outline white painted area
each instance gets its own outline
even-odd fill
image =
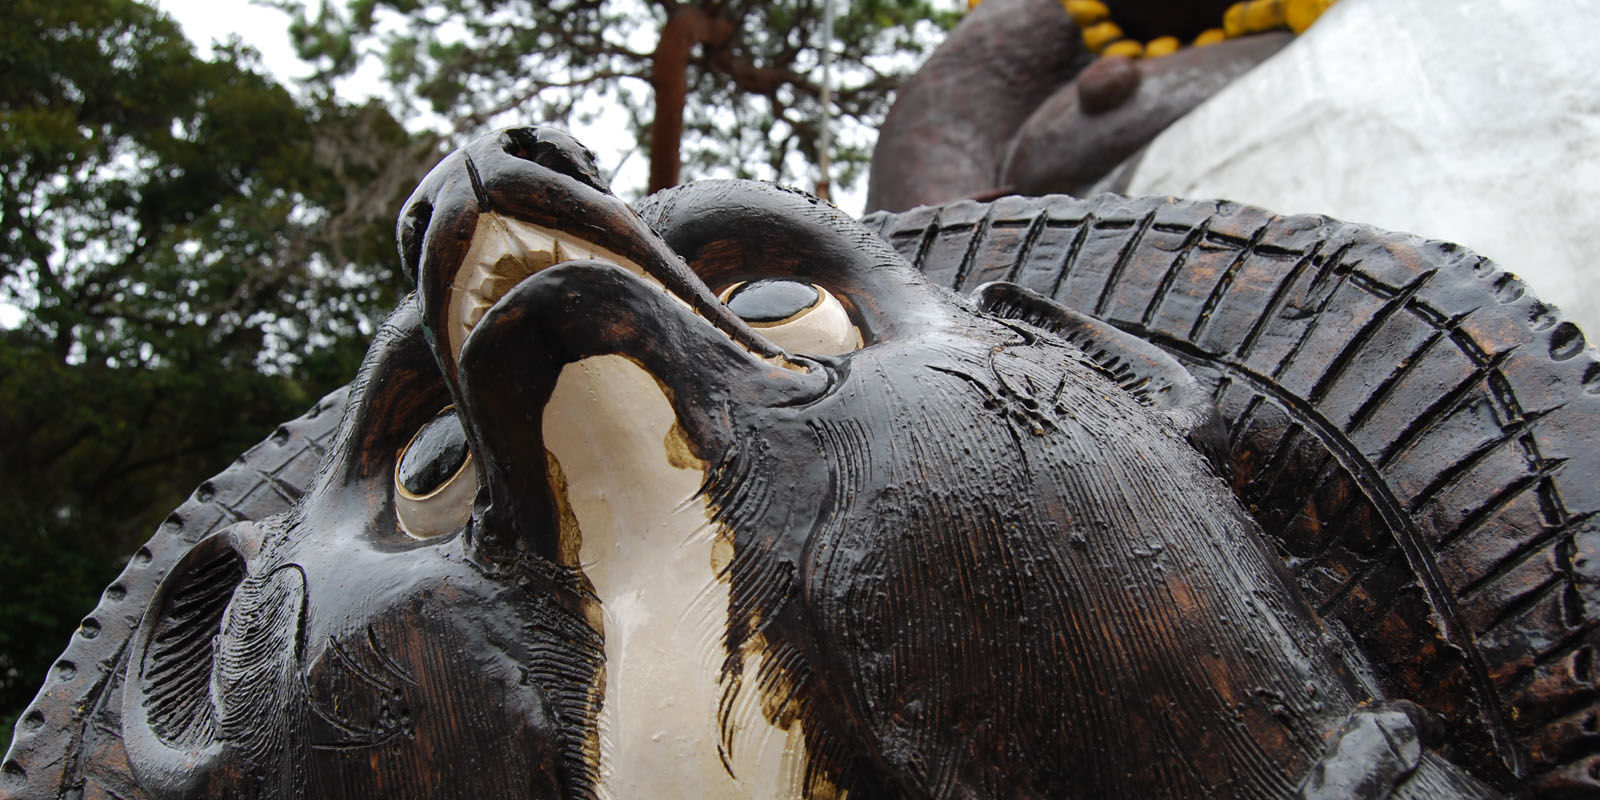
[[[713,563],[725,563],[732,551],[708,520],[707,504],[695,495],[704,478],[704,464],[673,445],[675,416],[663,390],[645,370],[619,355],[586,359],[563,370],[542,422],[547,448],[560,464],[567,483],[567,498],[581,533],[579,563],[600,597],[605,639],[605,690],[600,720],[601,796],[618,800],[653,797],[782,799],[800,797],[805,759],[800,723],[779,731],[766,722],[755,690],[741,692],[730,772],[719,754],[717,711],[724,690],[719,676],[725,657],[729,584]],[[743,663],[744,685],[753,688],[760,657],[752,656]]]
[[[479,214],[472,244],[452,280],[447,318],[452,353],[459,353],[466,337],[493,304],[524,279],[550,266],[568,261],[596,259],[620,266],[659,288],[660,282],[635,263],[609,250],[559,232],[494,213]],[[668,297],[683,303],[675,294]]]
[[[1341,0],[1305,35],[1158,136],[1133,176],[1128,193],[1236,200],[1282,213],[1315,213],[1463,244],[1522,277],[1541,298],[1558,306],[1593,338],[1600,335],[1600,285],[1594,241],[1600,230],[1600,57],[1600,1],[1552,3],[1533,0]]]

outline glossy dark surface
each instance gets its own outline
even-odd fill
[[[815,305],[820,296],[815,287],[808,283],[784,280],[759,280],[743,284],[730,293],[726,301],[729,308],[742,319],[754,323],[770,323],[785,320]]]
[[[416,495],[424,495],[439,488],[465,464],[470,451],[460,419],[454,413],[446,413],[425,424],[406,448],[397,468],[397,481],[400,487]]]
[[[1563,322],[1510,277],[1461,249],[1321,219],[1278,217],[1238,205],[1131,199],[1010,198],[869,217],[862,226],[800,192],[728,181],[682,187],[641,203],[637,217],[599,193],[582,223],[559,223],[542,205],[526,215],[555,224],[595,224],[616,214],[607,246],[645,255],[645,269],[696,298],[711,287],[773,277],[816,284],[835,294],[865,339],[862,350],[781,368],[749,352],[775,350],[726,309],[704,318],[634,273],[597,260],[550,267],[509,290],[468,337],[458,359],[425,333],[439,309],[408,299],[379,335],[349,397],[287,429],[208,487],[158,533],[65,653],[27,714],[0,776],[8,797],[596,797],[604,632],[582,567],[563,540],[562,488],[545,457],[539,416],[565,364],[616,353],[645,368],[668,396],[684,443],[705,468],[703,495],[730,544],[728,621],[721,643],[730,663],[761,657],[769,675],[753,691],[772,725],[803,724],[807,797],[1492,796],[1486,785],[1575,797],[1593,790],[1597,361],[1571,323]],[[501,159],[530,133],[491,137],[446,160],[401,219],[420,282],[454,272],[466,251],[458,232],[560,186],[568,201],[595,187],[525,158]],[[483,489],[468,525],[424,542],[398,530],[391,502],[398,453],[452,403],[459,409]]]
[[[1492,262],[1459,247],[1312,216],[1282,217],[1237,204],[1107,196],[1085,200],[1057,197],[957,204],[865,219],[935,281],[967,292],[988,281],[1010,280],[1171,351],[1206,385],[1227,427],[1231,485],[1258,521],[1318,614],[1365,656],[1363,671],[1383,695],[1412,700],[1444,717],[1449,741],[1475,772],[1502,786],[1538,796],[1586,797],[1600,790],[1596,737],[1580,722],[1596,715],[1599,597],[1597,575],[1600,450],[1596,359],[1578,328]]]

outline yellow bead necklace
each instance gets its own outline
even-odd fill
[[[1301,34],[1338,0],[1242,0],[1229,7],[1224,14],[1221,26],[1204,31],[1193,40],[1192,46],[1204,46],[1255,33],[1284,29]],[[1133,58],[1152,58],[1172,54],[1183,46],[1176,36],[1163,36],[1144,43],[1126,37],[1121,28],[1112,20],[1108,7],[1100,0],[1060,0],[1062,5],[1080,29],[1085,43],[1091,52],[1102,55],[1118,55]],[[969,8],[976,6],[980,0],[969,0]]]
[[[1273,30],[1288,29],[1298,35],[1310,27],[1336,0],[1244,0],[1231,5],[1224,14],[1221,27],[1208,29],[1197,36],[1191,44],[1203,46],[1250,34]],[[1165,36],[1143,43],[1125,37],[1120,27],[1110,19],[1109,8],[1100,0],[1060,0],[1063,6],[1081,30],[1085,43],[1092,52],[1103,55],[1120,55],[1132,58],[1149,58],[1168,55],[1180,49],[1181,42],[1174,36]]]

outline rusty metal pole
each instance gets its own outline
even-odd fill
[[[818,163],[820,175],[816,185],[817,197],[831,201],[830,154],[832,142],[831,122],[833,41],[834,35],[834,0],[825,0],[824,7],[821,62],[822,70],[820,130]]]

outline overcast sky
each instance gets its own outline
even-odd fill
[[[302,76],[308,72],[295,56],[288,34],[289,16],[277,10],[249,4],[246,0],[156,0],[155,5],[175,18],[203,56],[209,52],[211,42],[224,40],[235,34],[260,51],[267,67],[284,80]]]
[[[247,0],[153,0],[156,6],[174,17],[202,55],[209,54],[212,43],[236,35],[260,52],[265,66],[278,78],[286,82],[309,73],[307,66],[296,57],[288,35],[289,16],[276,10],[250,4]],[[602,169],[617,187],[642,187],[647,183],[648,159],[628,131],[627,116],[619,108],[614,115],[602,117],[592,124],[574,129],[573,133],[595,152]],[[348,100],[358,100],[384,91],[379,64],[367,63],[355,78],[340,85],[341,94]],[[836,186],[834,202],[850,214],[859,215],[865,204],[865,181],[854,192],[847,192]],[[318,8],[318,0],[307,0],[308,6]]]

